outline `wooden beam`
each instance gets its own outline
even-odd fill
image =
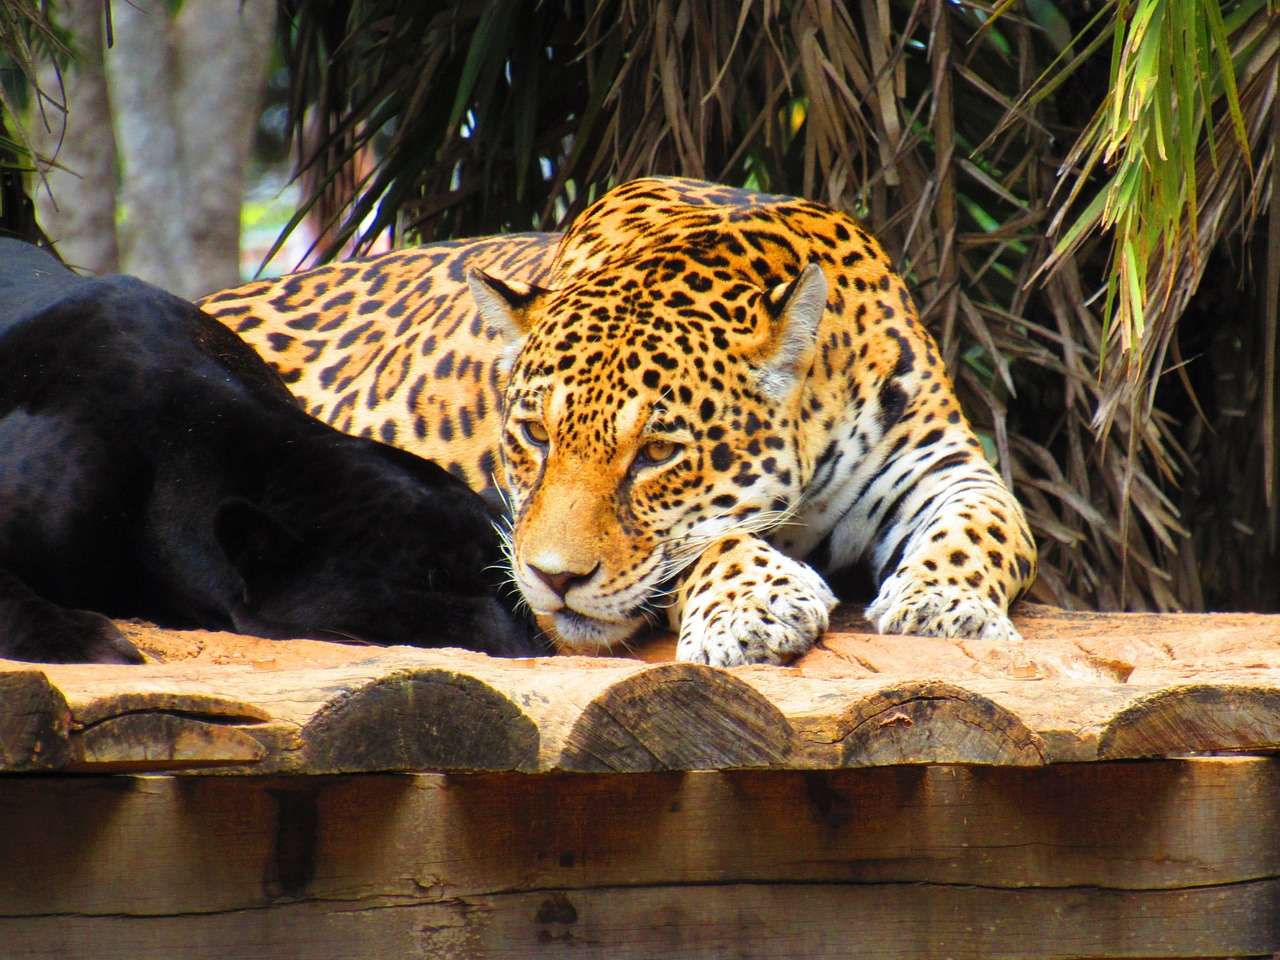
[[[64,960],[68,957],[140,960],[169,960],[173,957],[254,960],[298,957],[355,960],[384,956],[412,960],[527,960],[532,957],[570,957],[585,960],[652,960],[656,957],[707,960],[753,957],[805,960],[857,957],[861,960],[982,960],[995,956],[1050,960],[1271,957],[1279,934],[1273,921],[1280,898],[1280,881],[1262,881],[1229,891],[1207,889],[1167,892],[1073,890],[1060,892],[836,885],[614,888],[567,894],[519,891],[429,903],[289,901],[260,911],[143,919],[127,915],[97,919],[83,916],[0,923],[22,939],[11,942],[15,960]]]
[[[1270,956],[1280,937],[1280,758],[1248,757],[1016,767],[900,766],[824,771],[745,771],[724,773],[379,775],[298,778],[33,776],[1,779],[0,936],[6,958],[338,957],[714,957],[1213,957]]]

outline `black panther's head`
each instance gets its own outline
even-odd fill
[[[532,656],[549,652],[528,615],[517,606],[517,595],[507,581],[493,516],[482,498],[435,464],[379,443],[323,431],[297,444],[283,469],[271,469],[261,501],[234,498],[221,504],[215,521],[218,540],[244,581],[244,602],[232,615],[237,630],[266,636],[356,640],[382,644],[463,646],[497,655]]]

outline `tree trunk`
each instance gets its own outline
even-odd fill
[[[38,73],[38,82],[48,98],[32,111],[32,144],[38,154],[54,162],[43,170],[45,182],[35,182],[33,190],[39,224],[68,264],[91,273],[114,272],[120,268],[115,225],[117,161],[103,61],[103,6],[101,0],[62,0],[59,21],[70,32],[76,56],[75,61],[62,71],[62,87],[54,64],[43,64]],[[65,90],[65,114],[52,99],[62,99]]]
[[[276,0],[244,0],[240,2],[184,3],[176,23],[176,63],[175,114],[182,146],[187,192],[183,218],[189,231],[190,253],[184,286],[190,297],[239,284],[240,214],[244,193],[245,173],[261,103],[276,14]]]
[[[113,4],[114,44],[105,57],[115,123],[116,140],[122,167],[124,218],[121,228],[122,266],[125,271],[181,295],[187,294],[184,279],[191,248],[183,213],[184,190],[180,148],[173,107],[174,76],[168,5],[164,0],[134,0],[130,3]]]
[[[118,143],[124,172],[123,260],[125,270],[190,299],[239,282],[239,236],[245,172],[259,108],[276,13],[274,0],[185,3],[174,20],[166,0],[137,0],[113,6],[116,44],[107,56]]]

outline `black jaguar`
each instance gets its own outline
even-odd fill
[[[546,649],[504,588],[498,539],[485,501],[435,464],[377,442],[344,435],[304,414],[270,368],[239,338],[191,304],[130,276],[82,279],[33,246],[0,238],[0,657],[46,661],[137,662],[142,657],[106,617],[140,617],[169,626],[226,629],[263,636],[350,639],[383,644],[456,645],[500,655],[533,655]]]

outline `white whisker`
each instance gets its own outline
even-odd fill
[[[764,510],[746,517],[738,517],[731,514],[726,514],[702,521],[690,531],[663,541],[660,546],[663,554],[663,580],[677,575],[694,562],[713,543],[729,535],[755,535],[764,533],[792,519],[796,515],[797,505],[789,505],[785,510]]]
[[[508,508],[507,515],[493,521],[492,525],[499,539],[499,548],[502,559],[487,567],[504,574],[502,587],[509,589],[515,595],[515,605],[517,610],[526,610],[532,614],[533,612],[522,590],[514,571],[515,559],[513,536],[513,522]],[[509,500],[503,491],[495,485],[505,505],[510,506]]]

